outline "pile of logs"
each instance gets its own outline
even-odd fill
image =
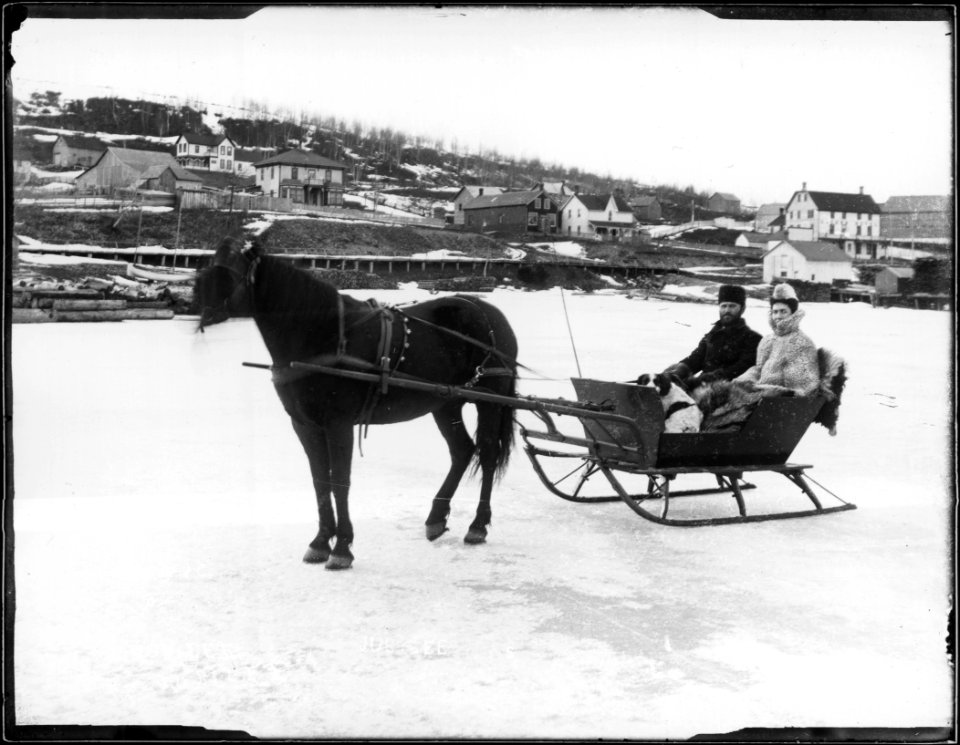
[[[92,289],[55,289],[14,287],[13,322],[20,323],[59,321],[74,322],[171,319],[175,314],[169,302],[162,300],[134,300],[105,298],[103,292]]]

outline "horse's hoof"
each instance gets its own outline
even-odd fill
[[[333,554],[331,554],[324,567],[329,570],[341,570],[351,568],[353,561],[353,556],[344,556]]]
[[[303,563],[320,564],[327,562],[330,556],[330,549],[322,550],[317,550],[309,546],[303,557]]]
[[[474,545],[483,543],[486,541],[487,531],[483,529],[470,528],[463,541],[467,544]]]
[[[426,536],[429,541],[434,541],[450,529],[447,527],[445,522],[441,523],[426,525]]]

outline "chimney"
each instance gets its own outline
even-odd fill
[[[863,195],[864,191],[864,187],[860,185],[859,190],[859,194],[862,195]]]
[[[802,182],[802,191],[806,191],[807,189],[807,184],[806,182]]]

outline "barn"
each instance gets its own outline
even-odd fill
[[[177,166],[176,160],[169,152],[147,151],[113,147],[108,147],[95,164],[78,176],[75,181],[77,188],[83,191],[108,191],[112,189],[135,186],[142,180],[144,174],[153,166]]]
[[[142,174],[140,182],[136,185],[146,189],[175,193],[179,191],[197,191],[203,189],[203,180],[198,176],[176,165],[152,165]]]

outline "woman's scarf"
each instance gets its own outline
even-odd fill
[[[772,316],[768,316],[769,324],[775,335],[782,336],[798,331],[800,322],[805,317],[805,313],[802,308],[798,308],[794,313],[787,317],[776,321]]]

